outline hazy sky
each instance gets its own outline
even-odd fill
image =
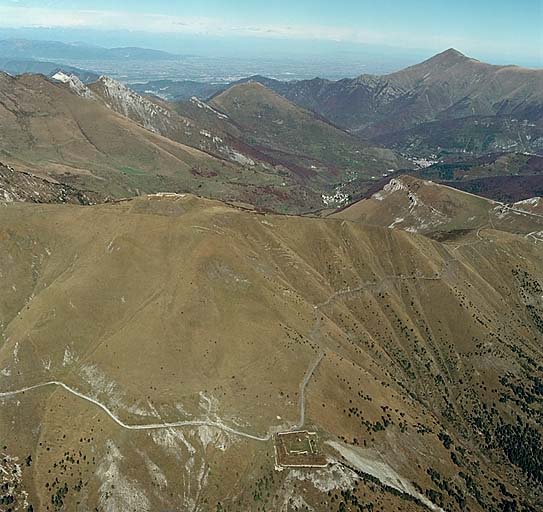
[[[455,47],[468,54],[476,56],[494,56],[543,63],[543,0],[264,0],[152,0],[91,0],[0,0],[0,27],[61,27],[67,29],[84,29],[123,30],[178,35],[292,40],[296,39],[364,43],[433,50]]]

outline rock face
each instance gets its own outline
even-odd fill
[[[309,218],[258,213],[185,194],[159,194],[97,206],[9,204],[0,207],[0,432],[3,470],[16,460],[18,499],[41,511],[52,505],[69,510],[102,508],[109,511],[179,509],[208,510],[347,510],[351,509],[472,511],[536,510],[541,500],[541,338],[543,331],[543,260],[540,240],[488,227],[438,242],[420,234],[374,226],[365,226],[340,218]],[[395,180],[376,203],[382,204],[406,195],[416,211],[436,205],[426,186]],[[275,432],[304,431],[287,442],[289,467],[279,465],[274,453]],[[294,468],[298,455],[327,467]],[[536,213],[537,200],[514,207]]]
[[[76,75],[72,74],[67,74],[61,71],[60,71],[52,76],[52,80],[60,82],[68,85],[73,92],[79,96],[88,99],[94,99],[95,97],[91,91]]]
[[[131,119],[135,120],[144,127],[156,133],[166,134],[170,128],[169,118],[172,116],[168,110],[140,95],[121,83],[106,76],[101,76],[98,81],[91,86],[103,99],[108,106],[114,110]]]

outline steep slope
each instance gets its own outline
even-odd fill
[[[59,203],[66,203],[83,204],[87,205],[96,203],[100,201],[100,196],[91,193],[78,190],[64,184],[45,179],[28,173],[16,171],[10,167],[0,163],[0,203],[7,202]]]
[[[543,231],[543,216],[538,210],[539,198],[535,198],[519,203],[509,205],[470,194],[439,184],[409,176],[399,176],[390,180],[381,191],[348,207],[331,216],[367,224],[386,226],[438,237],[446,237],[464,235],[474,230],[477,238],[481,240],[481,233],[483,229],[501,230],[521,234]]]
[[[123,84],[106,76],[101,76],[97,81],[89,85],[89,89],[104,101],[108,107],[130,119],[134,120],[149,130],[162,134],[170,130],[174,121],[171,120],[171,113],[165,108],[136,93]]]
[[[470,116],[476,113],[478,116],[508,115],[534,122],[541,120],[543,100],[543,71],[520,68],[515,66],[493,66],[467,57],[452,48],[420,64],[388,76],[389,82],[415,96],[415,101],[402,101],[391,110],[398,112],[400,107],[406,118],[400,120],[400,125],[411,124],[436,119],[451,119]],[[408,119],[410,115],[416,116],[414,122]],[[390,124],[386,129],[390,132]]]
[[[524,152],[536,152],[543,153],[543,125],[540,119],[534,123],[525,118],[518,118],[508,114],[493,116],[471,116],[425,122],[412,128],[406,128],[399,131],[386,131],[371,138],[377,143],[384,144],[391,148],[404,151],[414,155],[433,155],[437,153],[443,156],[447,156],[451,153],[463,156],[467,153],[478,155],[505,151]]]
[[[141,115],[141,119],[131,119],[115,111],[119,104],[106,104],[100,96],[74,76],[58,73],[54,83],[39,75],[23,75],[15,78],[0,74],[0,148],[3,160],[17,170],[38,169],[77,188],[94,191],[106,196],[120,197],[163,190],[178,191],[194,191],[201,194],[228,200],[254,201],[259,206],[296,211],[315,208],[322,204],[321,194],[304,191],[287,176],[279,176],[273,168],[246,165],[210,154],[207,150],[177,141],[159,134],[163,124],[154,125],[155,120],[167,122],[169,112],[161,107],[150,102],[139,103],[139,97],[128,103],[127,115]],[[199,140],[210,138],[198,133]],[[278,197],[283,201],[278,206]],[[150,121],[144,122],[146,115]]]
[[[250,82],[237,85],[216,96],[209,102],[211,106],[224,113],[242,130],[246,142],[273,157],[298,166],[301,173],[311,177],[312,181],[343,181],[348,178],[358,177],[371,178],[407,163],[388,150],[372,146],[339,129],[323,119],[310,112],[299,107],[257,82]]]
[[[13,204],[0,208],[0,358],[0,430],[3,474],[11,475],[2,489],[16,505],[31,504],[35,510],[236,510],[366,510],[536,511],[541,500],[541,358],[543,267],[542,251],[534,240],[494,230],[477,244],[454,247],[399,230],[361,226],[344,220],[262,215],[187,195],[158,195],[91,207]],[[315,434],[273,435],[280,431],[307,429]]]
[[[238,137],[240,133],[229,122],[228,117],[214,110],[206,104],[195,98],[174,110],[173,105],[155,98],[149,98],[141,95],[119,82],[103,75],[99,80],[89,86],[90,90],[110,108],[126,117],[131,119],[149,130],[181,143],[194,147],[223,159],[257,169],[262,166],[266,168],[269,160],[263,155],[259,155],[257,151],[243,143]]]
[[[37,98],[44,93],[50,108],[49,113],[61,118],[85,127],[89,147],[76,153],[78,160],[76,165],[64,151],[73,141],[57,143],[49,134],[43,134],[39,142],[49,150],[46,159],[30,160],[41,156],[41,149],[24,155],[19,161],[7,158],[14,167],[38,165],[51,172],[51,164],[72,175],[64,178],[73,180],[74,185],[117,197],[164,190],[177,191],[196,191],[200,194],[225,200],[252,203],[259,207],[287,213],[313,211],[343,203],[348,196],[341,192],[346,183],[355,180],[368,187],[383,174],[397,167],[411,164],[385,149],[371,146],[288,102],[271,91],[253,83],[240,85],[216,98],[228,110],[227,99],[238,93],[247,101],[244,122],[236,112],[231,116],[196,98],[173,106],[156,98],[144,97],[117,81],[104,77],[87,86],[74,75],[57,72],[53,78],[65,95],[50,96],[59,92],[41,77],[17,77],[18,84],[27,88],[26,94],[34,98],[33,109],[39,110]],[[111,125],[125,124],[139,133],[123,140]],[[252,124],[249,120],[259,117],[261,109],[274,119],[269,122],[276,128],[269,130],[264,123]],[[149,143],[140,143],[139,137],[159,142],[164,151],[145,151]],[[96,146],[94,138],[102,137],[106,132],[113,132],[106,140],[110,147]],[[25,79],[48,84],[38,90],[22,83]],[[6,140],[5,150],[17,154],[17,145]],[[12,132],[13,139],[20,139],[26,134],[24,125],[19,133]],[[92,156],[94,148],[108,160]],[[182,160],[182,168],[178,169],[178,159]],[[113,167],[118,173],[108,172]],[[111,147],[116,141],[120,147]],[[260,125],[258,134],[253,130]]]
[[[515,66],[493,66],[467,57],[452,48],[419,64],[392,74],[381,76],[367,75],[335,82],[320,79],[288,83],[276,83],[268,81],[268,85],[298,104],[319,113],[344,128],[380,142],[393,143],[394,147],[416,151],[435,151],[435,147],[457,151],[465,149],[478,152],[511,148],[539,150],[543,149],[543,71],[520,68]]]

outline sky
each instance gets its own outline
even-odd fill
[[[296,42],[301,45],[313,41],[316,48],[325,43],[339,45],[373,45],[435,52],[454,47],[471,56],[498,62],[532,63],[543,67],[543,0],[271,0],[152,0],[11,0],[0,0],[0,28],[49,28],[76,31],[98,30],[104,33],[145,34],[149,40],[163,41],[162,46],[167,46],[167,38],[184,37],[248,41],[267,41],[270,46]]]

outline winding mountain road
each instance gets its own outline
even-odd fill
[[[259,436],[240,431],[226,425],[221,422],[209,420],[197,420],[144,424],[128,424],[124,422],[113,413],[108,407],[97,400],[82,393],[74,389],[61,381],[50,381],[12,391],[0,393],[0,398],[7,398],[30,391],[51,386],[58,386],[72,394],[100,408],[118,425],[123,428],[130,430],[151,430],[181,427],[207,426],[218,428],[235,435],[259,441],[267,441],[272,437],[272,433],[265,436]]]
[[[309,367],[300,386],[299,402],[300,414],[299,418],[299,422],[290,429],[291,431],[300,429],[304,426],[305,422],[305,393],[308,385],[315,371],[322,360],[324,356],[324,352],[320,352],[317,358],[313,364]]]
[[[130,430],[151,430],[188,427],[208,426],[219,429],[234,435],[257,441],[267,442],[273,437],[275,430],[268,432],[265,436],[260,436],[241,431],[224,424],[220,421],[206,420],[193,420],[145,424],[128,424],[123,421],[110,410],[107,406],[95,399],[78,391],[61,381],[52,380],[50,381],[7,392],[0,392],[0,399],[13,397],[31,391],[52,386],[57,386],[74,395],[96,406],[106,413],[116,424],[125,429]],[[305,420],[305,391],[317,367],[325,354],[321,352],[306,372],[303,380],[300,386],[300,417],[298,422],[292,429],[296,430],[304,426]]]

